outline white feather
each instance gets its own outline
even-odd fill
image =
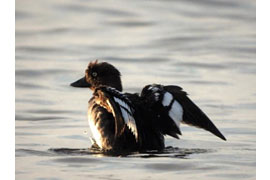
[[[163,99],[162,103],[164,107],[166,106],[170,106],[169,105],[173,99],[173,97],[171,93],[167,92],[166,92],[163,97]]]
[[[138,137],[138,134],[135,120],[134,119],[132,116],[129,116],[129,120],[130,120],[127,124],[127,125],[131,130],[135,136],[137,140]]]
[[[182,121],[183,115],[183,109],[181,105],[176,101],[175,100],[169,112],[169,115],[173,120],[177,126],[179,126],[181,121]]]
[[[130,112],[128,113],[132,113],[130,108],[125,102],[118,98],[114,97],[114,100],[121,106],[125,108]]]
[[[136,123],[132,115],[132,113],[131,109],[125,102],[118,98],[114,97],[114,99],[120,106],[120,108],[122,115],[123,118],[128,127],[130,128],[132,132],[135,136],[136,138],[138,137],[137,126],[136,128]]]
[[[126,124],[128,123],[129,119],[129,118],[128,114],[125,109],[120,106],[121,114],[122,112],[122,117],[123,117]]]

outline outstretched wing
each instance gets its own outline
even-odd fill
[[[96,102],[103,107],[113,114],[115,121],[115,136],[117,137],[121,135],[124,131],[125,127],[125,125],[129,128],[135,137],[136,140],[138,140],[138,132],[137,128],[134,114],[135,112],[130,101],[125,94],[124,94],[113,88],[109,87],[101,87],[96,89],[94,93],[95,99]]]
[[[141,94],[142,98],[146,99],[147,103],[149,103],[152,108],[159,109],[157,116],[159,116],[158,122],[161,127],[161,132],[173,136],[177,134],[181,134],[180,131],[180,122],[200,128],[202,128],[212,133],[225,141],[226,139],[211,121],[202,110],[191,101],[188,97],[186,92],[181,89],[183,88],[176,86],[165,86],[159,85],[153,84],[155,85],[148,85],[143,89]],[[175,127],[176,125],[179,129],[179,133]],[[171,125],[174,123],[175,126]]]

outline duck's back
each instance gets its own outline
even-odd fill
[[[155,114],[149,105],[145,103],[145,99],[143,99],[140,95],[136,94],[125,93],[132,103],[134,107],[135,111],[136,123],[138,131],[139,136],[138,140],[139,146],[141,150],[160,150],[164,148],[165,147],[164,142],[164,138],[158,127],[157,127]]]

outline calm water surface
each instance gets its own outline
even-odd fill
[[[255,84],[256,68],[255,56],[256,50],[255,9],[255,1],[249,0],[242,1],[220,0],[144,1],[121,0],[117,1],[92,1],[50,0],[44,1],[26,0],[16,2],[16,150],[16,179],[126,179],[221,179],[255,179],[256,156],[256,123],[255,116],[256,104],[255,100],[256,94]],[[98,59],[112,63],[122,72],[124,91],[139,92],[144,85],[153,83],[174,84],[183,87],[194,101],[207,113],[227,138],[227,142],[222,141],[206,131],[186,126],[181,127],[183,135],[180,141],[167,136],[166,143],[167,149],[163,152],[151,152],[116,155],[106,155],[88,149],[91,145],[87,120],[87,103],[91,95],[90,90],[70,88],[69,84],[81,77],[89,61]]]

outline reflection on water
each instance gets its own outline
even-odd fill
[[[222,0],[184,0],[180,1],[170,0],[135,1],[127,0],[112,1],[96,0],[91,1],[53,0],[42,1],[26,0],[16,2],[16,95],[16,179],[131,179],[131,174],[137,179],[236,179],[254,179],[256,163],[256,123],[255,119],[256,101],[256,85],[255,81],[256,69],[256,60],[255,1],[251,0],[242,1]],[[143,152],[107,154],[93,149],[83,148],[91,146],[87,121],[87,103],[92,94],[86,89],[73,89],[68,85],[82,75],[89,61],[97,59],[113,63],[121,72],[124,91],[133,92],[140,92],[145,85],[154,83],[179,85],[188,93],[191,99],[203,109],[226,137],[229,141],[223,142],[209,133],[193,127],[181,126],[183,135],[179,141],[166,136],[166,149],[161,152]]]

